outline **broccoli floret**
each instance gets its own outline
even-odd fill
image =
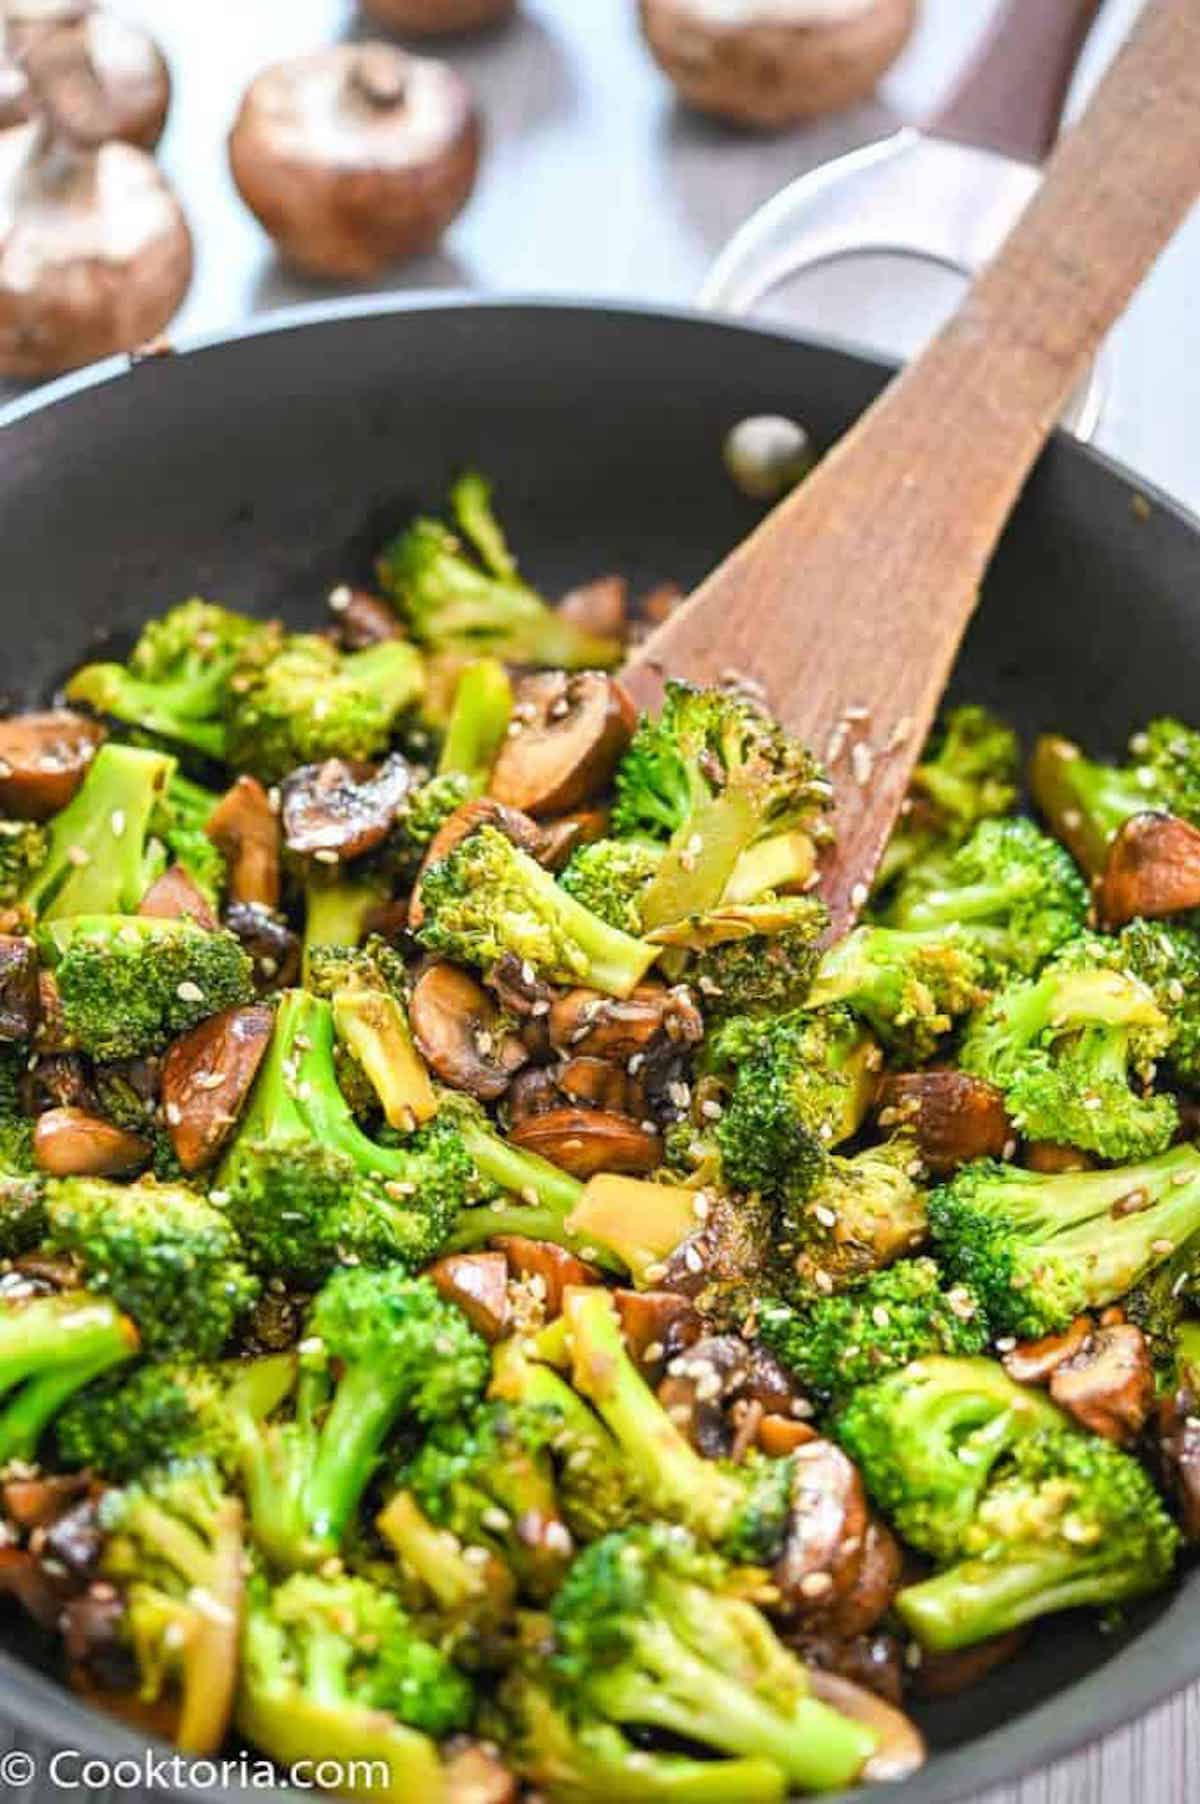
[[[551,1606],[555,1648],[546,1663],[551,1684],[573,1715],[610,1723],[622,1731],[660,1730],[720,1755],[766,1760],[777,1768],[787,1788],[835,1789],[853,1782],[877,1745],[877,1733],[814,1698],[804,1665],[781,1644],[755,1606],[731,1593],[721,1563],[701,1551],[687,1534],[657,1525],[608,1536],[581,1553]]]
[[[164,850],[151,836],[175,763],[169,755],[106,743],[97,752],[76,795],[50,822],[48,854],[21,898],[32,914],[47,922],[79,914],[133,913],[166,860]]]
[[[37,822],[18,820],[0,820],[0,904],[12,905],[25,893],[46,861],[49,850],[48,830]]]
[[[347,1269],[335,1273],[318,1294],[307,1320],[293,1410],[287,1419],[268,1423],[257,1437],[244,1436],[240,1457],[254,1541],[273,1565],[286,1569],[317,1565],[337,1551],[376,1469],[385,1440],[402,1418],[427,1430],[460,1417],[482,1393],[490,1373],[486,1345],[454,1305],[442,1299],[430,1279],[409,1279],[398,1267],[382,1271]]]
[[[101,1503],[101,1523],[106,1532],[101,1569],[124,1597],[123,1631],[136,1661],[142,1702],[153,1703],[168,1693],[178,1693],[180,1707],[173,1739],[185,1754],[214,1754],[226,1736],[233,1705],[244,1589],[241,1504],[225,1491],[214,1466],[202,1460],[170,1466],[125,1489],[107,1491]]]
[[[33,1158],[33,1121],[26,1109],[22,1091],[28,1056],[25,1044],[0,1044],[0,1257],[12,1257],[28,1249],[40,1235],[39,1222],[43,1219],[40,1178]]]
[[[570,895],[546,870],[493,826],[484,825],[463,839],[446,858],[428,868],[421,881],[421,897],[425,913],[416,937],[432,952],[488,971],[510,954],[550,982],[579,985],[624,998],[631,994],[655,960],[658,949],[605,923]]]
[[[399,890],[411,889],[429,845],[440,828],[472,794],[471,781],[460,773],[433,776],[409,793],[400,808],[384,845],[367,863],[386,875],[391,886]]]
[[[616,775],[614,829],[620,836],[666,837],[669,841],[662,864],[642,895],[641,906],[646,929],[656,929],[711,910],[725,896],[740,858],[760,842],[785,834],[800,834],[810,840],[822,831],[821,816],[830,804],[831,788],[814,756],[746,698],[733,692],[669,682],[660,719],[642,721]]]
[[[1181,1539],[1148,1475],[1132,1457],[1100,1438],[1054,1428],[1016,1444],[1005,1467],[989,1487],[962,1538],[961,1557],[951,1568],[897,1594],[895,1609],[926,1650],[946,1653],[1006,1632],[1041,1616],[1083,1606],[1111,1608],[1158,1591],[1169,1581]]]
[[[989,1337],[985,1312],[965,1285],[944,1290],[937,1265],[927,1257],[904,1261],[873,1277],[850,1295],[821,1298],[805,1308],[793,1308],[785,1303],[768,1302],[760,1306],[757,1319],[759,1340],[810,1390],[827,1397],[842,1395],[930,1355],[972,1356],[985,1352]]]
[[[1147,986],[1170,1025],[1170,1042],[1164,1056],[1167,1067],[1182,1085],[1200,1087],[1200,934],[1182,922],[1135,919],[1110,940],[1090,934],[1079,949],[1088,961],[1124,971]]]
[[[1026,819],[985,820],[952,856],[937,865],[919,865],[900,888],[885,915],[889,925],[912,933],[963,929],[993,967],[1031,976],[1066,942],[1081,933],[1086,923],[1088,900],[1086,888],[1069,854]]]
[[[1200,824],[1200,732],[1166,716],[1152,721],[1130,741],[1128,766],[1114,766],[1087,759],[1076,744],[1055,736],[1044,736],[1037,742],[1030,767],[1030,784],[1036,804],[1056,837],[1062,840],[1090,877],[1103,871],[1112,839],[1130,816],[1149,810],[1171,813],[1195,825]]]
[[[734,1070],[733,1087],[715,1133],[727,1183],[734,1188],[789,1198],[803,1198],[824,1173],[827,1151],[855,1133],[869,1105],[873,1069],[878,1056],[874,1043],[847,1009],[831,1008],[819,1014],[798,1013],[760,1020],[736,1018],[722,1027],[711,1046],[711,1061],[718,1070]]]
[[[1170,1024],[1148,987],[1126,972],[1104,967],[1103,944],[1081,939],[1037,979],[1013,982],[997,993],[968,1029],[959,1055],[962,1068],[1000,1089],[1015,1127],[1025,1136],[1079,1147],[1118,1162],[1149,1157],[1169,1144],[1178,1123],[1178,1109],[1170,1096],[1145,1094],[1131,1086],[1136,1078],[1144,1087],[1171,1038]]]
[[[856,1462],[871,1497],[910,1544],[942,1561],[956,1558],[993,1469],[1014,1446],[1041,1430],[1062,1427],[1068,1420],[1043,1393],[1017,1385],[992,1359],[930,1356],[857,1389],[833,1422],[835,1437]]]
[[[786,1199],[777,1219],[778,1252],[783,1256],[781,1280],[787,1299],[802,1302],[854,1286],[921,1246],[929,1235],[925,1194],[917,1181],[921,1168],[915,1143],[901,1134],[881,1146],[868,1147],[849,1157],[827,1156],[818,1176],[805,1196]]]
[[[1180,1371],[1180,1331],[1190,1333],[1200,1300],[1200,1236],[1193,1236],[1155,1268],[1121,1300],[1126,1319],[1142,1332],[1149,1350],[1160,1395],[1169,1395],[1179,1388],[1184,1376]]]
[[[927,1060],[956,1022],[982,1002],[988,969],[986,957],[967,932],[950,926],[914,933],[870,924],[859,926],[824,953],[808,996],[811,1009],[824,1009],[835,1003],[847,1006],[867,1024],[885,1045],[906,1064]]]
[[[273,658],[283,638],[278,624],[260,622],[194,598],[145,625],[126,666],[112,661],[88,665],[75,672],[65,689],[69,700],[82,702],[129,725],[193,749],[212,759],[226,759],[229,751],[229,721],[239,685],[249,680],[250,672]]]
[[[377,938],[360,950],[327,946],[315,947],[309,959],[308,988],[330,1001],[338,1043],[364,1074],[389,1126],[404,1133],[431,1120],[437,1111],[437,1101],[429,1074],[413,1040],[403,1002],[404,965],[400,955]]]
[[[913,774],[905,811],[883,855],[877,882],[880,891],[922,861],[942,857],[965,839],[981,820],[1008,814],[1016,803],[1019,786],[1020,748],[1016,733],[986,709],[976,705],[964,705],[948,710],[936,727]]]
[[[415,639],[430,650],[469,658],[487,654],[510,663],[567,669],[608,668],[621,661],[621,642],[587,632],[554,610],[519,574],[491,508],[489,487],[481,476],[469,472],[452,487],[450,500],[462,538],[437,518],[419,518],[384,549],[377,566],[380,583]]]
[[[469,1196],[474,1176],[472,1161],[453,1125],[436,1121],[407,1138],[401,1146],[380,1145],[360,1129],[338,1084],[334,1052],[334,1022],[332,1005],[303,991],[288,991],[281,999],[274,1033],[237,1135],[218,1171],[218,1184],[253,1260],[269,1271],[312,1283],[346,1260],[419,1267],[436,1254]]]
[[[254,669],[237,691],[228,729],[228,760],[269,783],[280,780],[296,767],[334,757],[367,760],[384,752],[402,717],[421,696],[424,674],[419,653],[403,640],[389,640],[354,653],[342,653],[322,635],[291,634],[268,662]]]
[[[827,925],[827,911],[812,897],[811,911],[805,921],[774,934],[757,933],[710,947],[695,956],[687,969],[687,979],[698,993],[706,1017],[717,1022],[736,1016],[776,1016],[792,1012],[806,1004],[820,960],[820,939]]]
[[[138,1329],[109,1299],[83,1291],[65,1291],[56,1295],[11,1297],[0,1300],[0,1468],[15,1459],[34,1461],[42,1438],[53,1419],[75,1393],[101,1374],[131,1359],[139,1347]]]
[[[438,761],[438,777],[461,777],[469,794],[485,791],[495,761],[507,734],[513,706],[512,684],[504,665],[496,658],[479,658],[466,664],[459,675]]]
[[[183,1184],[160,1184],[146,1178],[126,1185],[97,1178],[73,1178],[48,1181],[45,1194],[48,1229],[45,1250],[74,1259],[88,1288],[109,1297],[137,1323],[144,1351],[155,1359],[184,1355],[202,1359],[218,1356],[259,1293],[259,1283],[245,1268],[237,1236],[223,1212]]]
[[[954,1280],[971,1285],[979,1292],[995,1331],[1025,1336],[1061,1331],[1079,1312],[1109,1305],[1135,1286],[1200,1229],[1200,1148],[1182,1144],[1150,1161],[1111,1169],[1043,1175],[989,1160],[973,1161],[930,1197],[930,1226],[939,1260]]]
[[[286,1768],[300,1761],[366,1763],[388,1777],[372,1794],[387,1800],[437,1800],[447,1796],[437,1748],[431,1737],[465,1726],[471,1712],[471,1687],[437,1648],[420,1636],[395,1596],[360,1577],[295,1575],[274,1588],[257,1578],[249,1586],[234,1718],[240,1733]]]
[[[560,876],[561,886],[581,904],[609,925],[633,936],[642,933],[641,897],[662,864],[664,848],[648,840],[630,839],[601,839],[577,849]]]
[[[62,1011],[63,1028],[70,1042],[102,1061],[134,1057],[161,1050],[171,1038],[216,1013],[254,999],[252,963],[235,936],[225,930],[209,931],[188,920],[126,915],[84,914],[54,921],[40,931],[39,942],[44,956],[52,967]]]

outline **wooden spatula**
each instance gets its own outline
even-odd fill
[[[830,761],[837,792],[837,845],[823,889],[838,929],[848,925],[861,905],[976,603],[986,566],[1032,466],[1100,343],[1200,192],[1200,0],[1151,0],[1086,114],[1053,154],[1044,184],[997,257],[937,338],[893,383],[819,466],[639,649],[625,674],[639,703],[654,705],[665,674],[716,682],[732,671],[761,685],[774,712]]]

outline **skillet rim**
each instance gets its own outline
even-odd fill
[[[1200,1637],[1188,1635],[1188,1594],[1200,1585],[1195,1571],[1174,1592],[1160,1617],[1119,1646],[1106,1663],[1008,1722],[934,1758],[922,1771],[890,1792],[898,1804],[952,1804],[1045,1767],[1135,1720],[1200,1678]],[[0,406],[0,470],[4,462],[5,431],[95,388],[124,381],[160,363],[167,369],[183,356],[204,355],[247,340],[366,318],[400,317],[412,313],[563,314],[703,326],[726,337],[772,339],[855,361],[882,379],[897,366],[838,339],[723,317],[695,307],[535,295],[477,295],[452,289],[322,299],[258,314],[232,328],[183,335],[161,353],[121,354],[60,377]],[[185,1776],[188,1760],[160,1738],[140,1734],[84,1703],[54,1678],[0,1647],[0,1720],[8,1723],[14,1740],[30,1731],[57,1749],[76,1749],[82,1759],[119,1760],[179,1759]],[[1057,450],[1098,468],[1146,499],[1200,541],[1200,515],[1108,454],[1061,431],[1053,435]],[[187,1783],[169,1794],[193,1804],[214,1804],[260,1795],[259,1789]],[[276,1795],[311,1795],[282,1787]]]

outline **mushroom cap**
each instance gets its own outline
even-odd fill
[[[27,117],[37,110],[37,88],[54,85],[54,106],[59,125],[80,143],[97,144],[117,139],[152,150],[162,134],[172,94],[169,68],[153,37],[139,27],[107,11],[73,0],[10,0],[0,20],[0,43],[4,55],[18,64],[27,64],[31,75]]]
[[[37,120],[0,135],[0,375],[24,378],[52,374],[146,343],[164,330],[186,293],[192,273],[192,242],[186,220],[173,191],[148,152],[118,141],[89,152],[41,142],[42,125]]]
[[[689,105],[738,124],[772,128],[842,110],[868,95],[905,45],[917,20],[917,0],[639,0],[642,28],[652,55]]]
[[[246,92],[229,140],[230,165],[241,196],[290,262],[309,273],[356,278],[368,276],[399,259],[430,249],[464,205],[474,186],[480,151],[480,125],[471,90],[455,70],[437,60],[410,56],[392,45],[372,43],[340,46],[276,63],[259,74]]]
[[[392,30],[426,36],[472,31],[497,23],[511,16],[516,11],[516,0],[364,0],[365,11],[378,23]]]

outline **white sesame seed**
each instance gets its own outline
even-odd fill
[[[205,999],[204,993],[200,986],[191,980],[185,980],[176,985],[176,995],[181,1001],[193,1003],[203,1003]]]
[[[126,816],[124,811],[120,809],[114,809],[110,816],[110,828],[114,837],[120,838],[124,833],[126,825]]]
[[[348,585],[339,584],[328,595],[328,605],[333,612],[343,612],[347,610],[352,598],[352,593]]]

